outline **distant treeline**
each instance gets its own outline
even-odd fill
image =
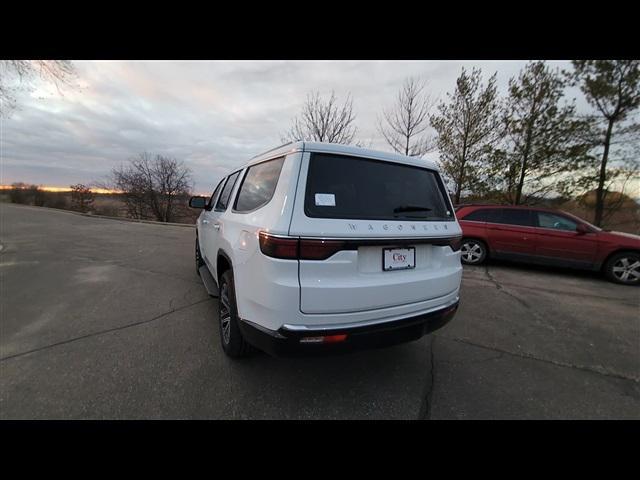
[[[42,189],[37,185],[31,185],[21,182],[16,182],[11,185],[12,188],[3,191],[8,197],[10,202],[13,203],[64,209],[69,208],[68,192],[49,192]]]
[[[21,182],[15,182],[11,187],[0,191],[1,201],[19,204],[76,211],[84,213],[106,216],[129,218],[140,218],[130,215],[126,205],[125,193],[94,193],[87,187],[83,185],[72,185],[69,191],[48,191],[41,188],[37,185],[33,185]],[[179,223],[194,223],[198,212],[187,207],[188,196],[181,196],[177,203],[180,204],[172,221]],[[153,221],[153,217],[147,217]]]

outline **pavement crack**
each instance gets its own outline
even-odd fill
[[[489,350],[506,355],[513,356],[525,359],[534,360],[562,367],[593,373],[612,378],[627,380],[640,383],[640,378],[631,377],[616,373],[599,366],[592,367],[588,366],[569,363],[536,356],[531,354],[514,352],[491,346],[476,343],[468,340],[440,335],[438,336],[442,338],[448,340]],[[494,360],[500,358],[500,355],[486,360]]]
[[[501,284],[496,280],[490,272],[487,264],[485,264],[484,269],[485,275],[490,282],[494,284],[494,285],[498,290],[502,290],[503,288]]]
[[[172,309],[168,311],[149,319],[120,326],[95,332],[47,345],[23,352],[18,353],[1,358],[0,357],[0,362],[20,357],[45,350],[55,347],[94,337],[113,332],[150,323],[161,319],[171,314],[210,300],[208,297],[206,298],[178,308]]]
[[[434,385],[435,381],[435,356],[434,352],[435,346],[435,341],[436,337],[432,335],[430,345],[430,372],[425,387],[422,398],[422,402],[419,414],[418,419],[423,420],[431,420],[431,415]]]
[[[616,297],[609,295],[600,295],[593,293],[586,293],[574,291],[569,292],[573,296],[583,297],[590,299],[596,299],[613,300],[619,303],[637,308],[637,303],[631,302],[624,298]],[[558,290],[536,286],[507,282],[502,282],[497,287],[499,291],[507,287],[523,290],[536,291],[553,294],[557,294]],[[495,287],[497,282],[491,275],[485,275],[485,278],[464,277],[465,282],[493,283]]]
[[[471,364],[476,365],[484,363],[487,363],[491,361],[498,360],[503,358],[505,354],[504,352],[498,352],[497,354],[480,360],[465,360],[455,361],[447,360],[443,360],[440,362],[444,364],[457,365],[462,365]],[[450,340],[454,340],[448,337],[441,337]],[[474,346],[478,346],[475,343]]]
[[[490,282],[494,284],[499,291],[512,298],[526,308],[529,309],[531,308],[529,304],[525,301],[519,297],[504,288],[504,286],[497,281],[493,276],[489,270],[488,265],[485,265],[485,273]]]

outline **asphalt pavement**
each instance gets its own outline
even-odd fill
[[[193,265],[194,230],[190,227],[149,224],[88,217],[62,211],[2,203],[0,211],[0,419],[573,419],[640,419],[640,288],[611,284],[593,273],[496,263],[465,269],[459,313],[448,326],[419,341],[394,347],[331,357],[279,359],[260,353],[240,361],[225,358],[219,343],[215,299],[208,297]]]

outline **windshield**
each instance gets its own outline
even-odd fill
[[[307,179],[305,202],[305,213],[310,217],[383,220],[415,220],[454,221],[452,209],[446,197],[446,192],[437,173],[429,169],[389,162],[346,156],[314,153],[311,157]]]

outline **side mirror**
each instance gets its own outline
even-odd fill
[[[198,196],[194,196],[190,198],[189,203],[189,207],[197,209],[203,209],[205,208],[207,203],[207,199],[206,197]]]
[[[590,231],[586,225],[582,224],[578,224],[576,227],[576,232],[581,235],[584,234],[589,233]]]

